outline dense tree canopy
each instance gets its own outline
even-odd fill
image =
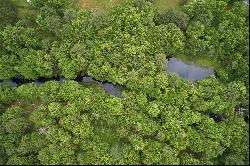
[[[171,76],[161,74],[152,79],[152,87],[156,95],[152,96],[152,89],[138,90],[124,90],[122,99],[108,95],[100,88],[87,88],[73,81],[67,81],[61,85],[54,81],[47,82],[40,86],[32,84],[23,85],[14,90],[9,89],[8,86],[1,86],[3,94],[1,98],[2,103],[10,103],[4,107],[4,111],[1,117],[1,147],[6,158],[1,159],[8,164],[24,164],[28,163],[39,164],[223,164],[248,163],[248,125],[244,122],[244,117],[235,111],[235,106],[239,105],[239,100],[246,94],[246,90],[241,83],[232,83],[226,86],[213,78],[197,82],[195,86],[175,75]],[[223,119],[218,120],[215,115],[222,116]],[[137,86],[143,86],[137,82]]]
[[[75,2],[68,0],[32,0],[30,6],[33,11],[15,23],[14,13],[10,19],[9,14],[15,11],[10,1],[0,0],[0,80],[8,80],[12,78],[20,78],[34,80],[41,77],[49,78],[60,76],[72,80],[66,80],[62,84],[56,81],[48,81],[43,84],[28,83],[14,88],[7,83],[0,82],[0,165],[49,164],[138,164],[153,165],[157,164],[180,165],[209,165],[213,164],[234,165],[249,164],[249,125],[246,119],[248,111],[239,112],[238,107],[248,108],[248,78],[249,43],[248,34],[248,7],[240,1],[234,2],[227,0],[201,0],[191,1],[178,10],[170,9],[159,13],[149,0],[130,0],[123,4],[116,6],[109,11],[92,11],[75,8]],[[213,61],[217,61],[225,70],[219,70],[217,79],[212,76],[204,80],[193,82],[183,79],[177,75],[166,73],[168,56],[184,55],[188,57],[208,57]],[[107,81],[121,86],[122,98],[107,94],[100,86],[89,86],[73,81],[76,77],[86,75],[90,76],[99,81]],[[2,16],[2,10],[6,11]]]

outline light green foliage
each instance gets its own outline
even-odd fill
[[[155,58],[156,60],[156,64],[159,71],[165,71],[167,67],[167,59],[165,54],[158,54],[158,56],[157,54]]]
[[[175,150],[173,150],[170,146],[162,144],[162,143],[154,141],[151,141],[148,146],[142,151],[143,155],[143,163],[147,165],[158,164],[176,165],[180,164],[179,163],[179,159],[177,158],[177,154]],[[154,154],[156,155],[151,155]]]
[[[149,105],[149,109],[148,107],[147,109],[149,113],[152,117],[157,117],[160,112],[160,111],[158,107],[157,103],[150,103]]]
[[[196,157],[195,159],[192,154],[189,154],[185,153],[180,155],[181,163],[184,165],[199,165],[200,163],[198,159],[197,161]]]
[[[142,139],[142,137],[135,135],[131,135],[129,138],[129,140],[131,143],[134,149],[138,151],[143,150],[146,145],[147,147],[148,142],[147,141]]]
[[[19,86],[17,90],[16,91],[19,96],[19,98],[22,98],[32,100],[36,99],[38,97],[38,93],[39,89],[33,84],[32,83],[28,84]]]
[[[188,27],[187,31],[188,43],[187,45],[189,53],[191,53],[195,56],[203,55],[207,53],[208,48],[210,45],[209,40],[208,42],[204,36],[205,26],[202,22],[198,21],[194,23],[191,23]],[[190,46],[188,45],[190,42]]]
[[[13,77],[17,74],[13,67],[14,66],[17,64],[17,57],[13,55],[0,55],[0,78],[3,79],[9,79]]]
[[[91,136],[90,135],[92,131],[92,127],[90,122],[87,116],[81,115],[83,116],[78,117],[69,115],[69,116],[61,118],[59,122],[64,128],[72,132],[76,137],[83,138],[89,136]]]
[[[51,116],[57,118],[55,117],[60,117],[61,116],[62,108],[61,104],[60,103],[52,102],[50,104],[49,102],[48,109],[48,110]]]
[[[107,98],[105,101],[105,105],[107,108],[107,110],[105,111],[107,111],[109,115],[114,116],[123,114],[122,113],[123,107],[122,102],[118,99],[113,97],[111,98]]]
[[[1,84],[0,87],[0,103],[3,104],[8,103],[16,99],[17,95],[16,97],[16,92],[12,87],[11,89],[10,85],[6,84]]]
[[[117,147],[120,148],[122,148],[118,154],[120,155],[118,159],[117,158],[117,163],[115,164],[126,165],[124,164],[131,165],[131,163],[136,164],[140,164],[140,161],[139,152],[135,150],[132,146],[125,144],[121,147]]]
[[[60,87],[58,83],[55,81],[47,81],[47,82],[43,84],[43,88],[41,90],[39,94],[40,98],[44,101],[50,101],[48,102],[56,101],[58,100],[60,95],[58,93],[59,87]]]
[[[20,52],[20,56],[21,58],[19,63],[14,69],[17,71],[26,78],[35,80],[38,76],[48,77],[51,77],[53,73],[53,67],[52,60],[50,56],[50,55],[45,52],[41,51],[29,50],[23,50]]]
[[[41,164],[45,165],[52,164],[56,165],[61,164],[76,164],[76,158],[74,152],[74,148],[68,144],[61,145],[55,144],[50,144],[50,145],[44,148],[40,151],[39,150],[38,159],[39,159]]]
[[[25,48],[33,48],[37,46],[38,42],[37,36],[35,33],[34,28],[26,28],[20,25],[15,25],[17,26],[10,26],[6,27],[1,33],[1,35],[3,38],[3,45],[6,50],[12,52],[16,54],[19,53],[20,49]]]

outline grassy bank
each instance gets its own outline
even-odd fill
[[[163,11],[167,9],[168,8],[170,8],[179,9],[181,5],[182,0],[155,0],[154,2],[154,6],[160,10],[161,11]]]
[[[17,16],[19,19],[23,17],[25,14],[25,13],[29,12],[29,10],[28,5],[29,5],[26,0],[10,0],[16,5],[17,9]]]
[[[80,7],[83,8],[88,9],[92,9],[103,10],[111,8],[116,5],[124,3],[127,0],[78,0],[79,4]],[[181,4],[184,1],[182,0],[155,0],[153,3],[155,7],[162,11],[168,8],[173,8],[177,9],[180,8]]]
[[[75,0],[78,7],[85,9],[98,10],[106,10],[111,8],[115,6],[116,5],[124,3],[127,0]],[[179,9],[183,1],[184,0],[155,0],[153,3],[155,7],[159,9],[160,11],[164,11],[165,9],[170,8]],[[28,4],[26,0],[12,0],[17,7],[17,16],[20,18],[24,16],[25,14],[25,13],[29,12]]]
[[[78,0],[79,5],[81,8],[88,9],[100,10],[104,10],[114,7],[116,5],[121,4],[125,2],[125,0]]]
[[[197,64],[197,65],[202,67],[206,67],[221,68],[221,66],[218,62],[211,60],[211,57],[190,57],[186,55],[176,55],[178,56],[174,56],[179,59],[180,59],[185,62],[191,62]]]

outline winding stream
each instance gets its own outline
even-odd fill
[[[213,68],[205,68],[199,67],[193,64],[189,64],[182,62],[182,61],[175,58],[168,58],[166,73],[176,73],[180,76],[190,81],[193,81],[205,79],[210,76],[216,74]],[[104,82],[98,81],[93,78],[89,76],[78,76],[73,80],[79,83],[83,83],[87,85],[95,85],[99,86],[103,88],[107,94],[122,98],[121,91],[120,87],[108,82]],[[38,84],[42,84],[48,81],[54,80],[60,82],[58,83],[62,83],[67,79],[63,77],[55,77],[49,78],[39,77],[38,79],[33,81],[31,80],[16,78],[11,79],[13,80],[0,80],[0,84],[5,83],[9,83],[13,87],[17,87],[23,84],[30,83]],[[225,120],[223,116],[214,114],[208,115],[215,120],[217,122],[221,122]],[[236,110],[239,114],[243,114],[243,112],[240,108]],[[245,117],[245,122],[249,122],[249,116]]]
[[[81,77],[83,76],[79,76],[75,79],[74,80],[80,83],[95,84],[104,88],[105,92],[111,95],[116,96],[121,98],[122,96],[119,88],[113,84],[108,82],[102,82],[95,80],[91,77],[87,76]],[[39,77],[38,79],[33,81],[31,80],[24,79],[14,78],[11,80],[0,80],[0,84],[3,83],[10,83],[12,87],[17,87],[23,84],[30,83],[38,84],[42,84],[48,81],[54,80],[60,82],[58,83],[63,83],[66,79],[63,77],[55,77],[49,78]]]
[[[174,72],[178,74],[182,77],[190,81],[194,81],[204,79],[211,75],[214,75],[214,70],[211,68],[207,69],[195,66],[196,65],[190,64],[190,65],[183,62],[182,61],[175,58],[169,58],[167,63],[168,63],[167,73],[172,73]],[[107,82],[100,82],[89,76],[77,76],[74,80],[80,83],[83,83],[96,85],[100,86],[104,88],[105,92],[111,95],[116,96],[121,98],[122,96],[119,87],[111,83]],[[58,83],[63,83],[66,79],[63,77],[55,77],[49,78],[39,77],[38,79],[33,81],[31,80],[24,79],[14,78],[11,80],[0,80],[0,84],[6,82],[10,83],[12,87],[16,87],[26,83],[42,84],[46,82],[47,81],[54,80],[60,82]]]

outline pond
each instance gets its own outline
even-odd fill
[[[213,68],[205,68],[199,67],[195,65],[190,63],[190,64],[185,63],[178,59],[172,57],[168,59],[167,69],[167,73],[175,73],[184,78],[190,81],[192,81],[201,80],[213,75],[215,75],[215,72]]]

